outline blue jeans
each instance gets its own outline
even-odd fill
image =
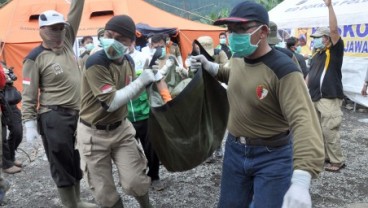
[[[290,141],[287,145],[275,148],[264,146],[246,146],[245,144],[239,143],[233,135],[229,134],[225,146],[225,153],[223,163],[221,183],[221,190],[218,208],[249,208],[251,201],[254,208],[281,208],[284,196],[290,185],[293,168],[293,158],[292,135],[293,134],[289,133]]]

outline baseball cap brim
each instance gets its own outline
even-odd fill
[[[226,18],[221,18],[217,20],[212,24],[217,25],[222,25],[230,23],[246,23],[254,20],[242,18],[236,17],[228,17]]]
[[[40,26],[40,27],[45,26],[49,26],[59,24],[64,24],[69,26],[71,24],[67,23],[69,22],[63,21],[57,20],[59,21],[50,21],[41,25]]]
[[[318,38],[323,36],[326,35],[318,31],[316,31],[316,32],[310,35],[310,37],[314,38]]]

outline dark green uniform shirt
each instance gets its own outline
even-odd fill
[[[322,170],[324,158],[324,149],[321,130],[318,119],[310,98],[302,73],[288,56],[274,49],[272,49],[269,53],[257,59],[252,60],[240,58],[231,58],[229,63],[225,65],[221,65],[217,76],[219,80],[229,84],[227,91],[230,108],[228,127],[229,132],[237,137],[242,136],[253,138],[268,138],[285,132],[291,129],[294,136],[294,168],[309,171],[314,177]]]

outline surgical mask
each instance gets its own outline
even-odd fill
[[[119,42],[114,39],[106,38],[101,38],[101,43],[103,50],[104,48],[105,53],[110,60],[116,60],[123,57],[124,55],[128,50],[128,46],[126,46]]]
[[[286,48],[286,44],[285,41],[281,41],[274,46],[281,48]]]
[[[322,37],[318,38],[316,38],[313,40],[313,44],[315,44],[312,46],[316,49],[321,49],[325,47],[325,46],[322,41]]]
[[[220,44],[226,44],[226,38],[220,38],[219,40]]]
[[[260,41],[260,39],[256,45],[255,43],[255,45],[251,43],[251,36],[263,26],[261,26],[251,33],[241,34],[235,33],[231,33],[229,36],[229,44],[234,56],[239,57],[244,57],[252,55],[256,50]]]
[[[294,52],[296,53],[300,53],[302,48],[301,46],[297,46]]]
[[[159,47],[156,49],[157,48],[154,49],[153,54],[157,53],[156,52],[156,50],[162,50],[161,53],[161,57],[160,55],[159,59],[164,59],[166,56],[166,48],[164,47]]]
[[[94,44],[93,43],[89,43],[85,45],[86,51],[90,52],[94,47]]]

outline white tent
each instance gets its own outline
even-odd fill
[[[360,95],[368,65],[368,0],[333,0],[332,3],[336,14],[340,32],[345,44],[345,52],[342,70],[342,79],[345,95],[355,102],[368,107],[368,98]],[[299,28],[309,28],[310,32],[315,30],[317,27],[328,26],[328,11],[323,0],[285,0],[269,12],[270,20],[274,21],[278,26],[279,28],[286,29],[296,30]]]
[[[323,0],[285,0],[269,12],[270,20],[276,22],[279,28],[290,28],[311,27],[315,27],[328,26],[328,13],[327,9]],[[352,25],[364,23],[368,23],[368,0],[334,0],[332,1],[339,25]]]

